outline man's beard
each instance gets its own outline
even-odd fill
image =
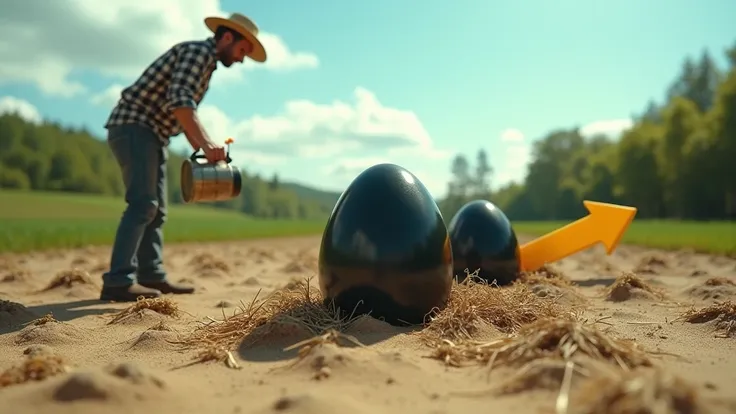
[[[231,45],[230,45],[220,53],[219,60],[225,67],[229,67],[234,63],[234,59],[232,57],[232,50],[233,46]]]

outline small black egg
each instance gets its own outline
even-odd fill
[[[449,297],[453,279],[452,252],[446,226],[436,203],[429,192],[416,176],[400,166],[387,163],[372,166],[359,174],[338,199],[323,233],[319,258],[319,286],[327,305],[331,301],[345,313],[357,315],[368,313],[393,325],[416,324],[422,323],[431,311],[444,309]]]
[[[520,269],[520,250],[518,240],[510,222],[506,216],[499,208],[489,201],[483,200],[474,200],[464,205],[451,220],[448,227],[451,242],[454,261],[454,273],[460,283],[467,277],[465,269],[471,274],[478,269],[478,276],[491,284],[495,279],[497,286],[508,285],[517,279]]]

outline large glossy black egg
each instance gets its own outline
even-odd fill
[[[495,281],[498,286],[508,285],[517,279],[520,269],[520,252],[518,240],[510,222],[506,216],[499,208],[489,201],[483,200],[474,200],[464,205],[451,220],[448,227],[454,259],[454,273],[460,283],[466,278],[465,268],[471,273],[478,271],[478,276],[490,283]]]
[[[453,278],[451,247],[445,224],[436,203],[429,192],[416,176],[398,165],[386,163],[372,166],[356,177],[337,201],[323,234],[319,258],[319,286],[327,304],[331,302],[343,312],[356,315],[367,314],[395,325],[422,323],[431,311],[443,309],[449,297]]]

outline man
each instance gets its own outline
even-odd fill
[[[105,126],[108,130],[108,143],[120,166],[126,190],[125,197],[127,205],[119,224],[112,250],[110,268],[103,276],[103,284],[100,299],[112,301],[135,301],[138,297],[153,298],[165,293],[180,294],[194,293],[194,288],[169,282],[163,267],[163,225],[166,220],[167,190],[166,182],[167,152],[170,137],[183,132],[194,150],[202,149],[209,162],[226,159],[224,146],[213,141],[201,125],[195,110],[208,89],[211,75],[216,70],[218,61],[227,67],[248,57],[257,62],[266,62],[266,53],[258,37],[258,27],[248,17],[235,13],[229,19],[210,17],[203,21],[215,35],[204,40],[183,42],[176,45],[155,60],[130,87],[124,89]]]

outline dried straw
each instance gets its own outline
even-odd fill
[[[472,362],[485,364],[490,368],[497,366],[521,366],[531,361],[543,358],[568,360],[580,354],[596,360],[611,362],[624,369],[628,369],[639,366],[651,366],[651,361],[647,354],[632,342],[614,338],[598,329],[595,325],[582,321],[563,319],[545,318],[524,326],[516,334],[497,340],[485,343],[470,341],[456,344],[446,339],[437,346],[431,356],[451,366],[462,366]]]
[[[703,323],[715,321],[716,329],[721,332],[716,336],[723,337],[729,337],[736,334],[736,303],[730,301],[721,302],[708,306],[699,310],[691,309],[682,314],[678,319],[682,319],[690,323]]]
[[[112,320],[107,324],[112,324],[119,323],[133,316],[140,316],[144,310],[150,310],[163,315],[174,317],[179,317],[181,313],[177,303],[168,298],[145,298],[141,296],[137,298],[136,302],[125,309],[114,315]]]
[[[178,343],[186,347],[212,347],[232,350],[244,338],[249,335],[254,342],[278,325],[294,325],[304,328],[315,335],[320,335],[329,330],[344,331],[356,319],[353,314],[344,316],[333,306],[324,306],[321,294],[310,285],[311,276],[304,283],[275,291],[262,300],[258,300],[259,292],[248,305],[243,304],[229,317],[223,313],[223,320],[212,319]],[[259,327],[258,335],[252,336]]]
[[[46,291],[61,287],[71,288],[75,285],[94,285],[94,283],[87,272],[81,269],[75,268],[60,272],[50,281],[48,285],[40,291]]]
[[[573,285],[572,281],[565,275],[561,272],[547,265],[544,265],[538,270],[531,272],[521,272],[516,282],[531,285],[546,284],[564,288],[568,288]]]
[[[32,381],[40,381],[69,371],[69,367],[64,359],[58,355],[47,352],[34,352],[27,355],[21,363],[6,370],[0,374],[0,388],[21,384]]]
[[[490,285],[485,281],[476,277],[477,271],[458,284],[453,284],[451,295],[447,306],[431,319],[422,335],[433,341],[444,339],[455,340],[471,339],[484,326],[490,325],[505,333],[515,332],[523,325],[545,317],[577,318],[577,309],[564,307],[551,298],[542,298],[533,293],[527,285],[517,284],[506,287],[499,287],[494,283]]]

